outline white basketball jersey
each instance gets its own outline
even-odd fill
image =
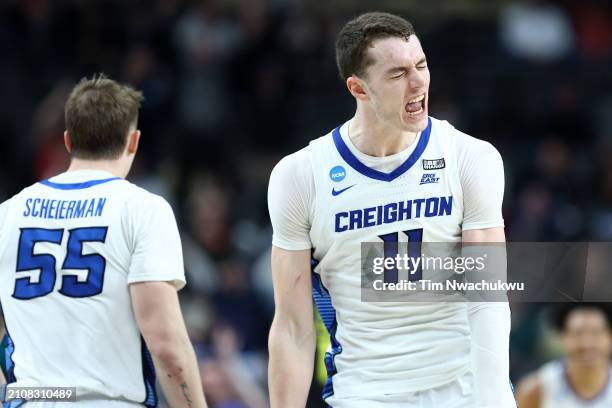
[[[612,376],[612,368],[608,377],[608,382],[597,396],[588,400],[581,397],[576,393],[570,384],[566,375],[564,362],[560,360],[556,360],[545,364],[538,372],[538,378],[541,389],[541,408],[579,408],[583,407],[596,408],[607,408],[612,407],[612,387],[610,383]]]
[[[327,135],[311,142],[309,146],[316,191],[310,236],[313,248],[313,296],[323,320],[331,334],[331,348],[325,357],[329,376],[323,395],[332,406],[344,399],[363,398],[429,389],[451,382],[469,370],[470,354],[469,328],[465,303],[361,302],[361,242],[372,242],[416,240],[426,242],[457,242],[461,240],[463,213],[463,195],[455,153],[455,145],[460,137],[466,137],[447,123],[430,118],[428,127],[420,134],[413,152],[401,166],[391,173],[382,173],[366,166],[354,156],[341,136],[339,128]]]
[[[153,407],[157,405],[153,364],[134,318],[128,284],[142,281],[173,281],[178,288],[184,286],[184,275],[179,235],[172,210],[165,200],[107,172],[84,170],[66,173],[30,186],[0,206],[0,297],[9,343],[7,354],[10,386],[77,387],[77,398],[87,400],[115,400],[114,404],[124,401],[126,406],[135,405]]]

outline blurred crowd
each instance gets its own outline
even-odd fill
[[[351,117],[355,104],[337,75],[334,57],[335,36],[342,25],[358,12],[383,8],[411,19],[425,49],[431,73],[430,112],[435,117],[447,120],[464,132],[494,143],[504,158],[506,181],[504,210],[508,239],[515,241],[612,240],[612,97],[612,4],[606,0],[442,1],[434,3],[413,1],[209,0],[130,0],[4,0],[0,5],[0,94],[3,106],[0,112],[0,202],[25,186],[63,171],[69,162],[62,143],[64,102],[75,81],[99,71],[142,90],[146,98],[140,115],[141,149],[130,179],[153,192],[163,195],[173,206],[182,232],[188,287],[181,295],[190,334],[200,357],[203,382],[211,408],[254,408],[267,406],[265,382],[267,333],[273,312],[269,251],[271,233],[265,200],[268,176],[276,161]],[[546,305],[518,304],[513,306],[512,371],[514,380],[557,352],[554,336],[546,327]]]

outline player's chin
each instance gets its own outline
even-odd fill
[[[412,114],[408,112],[403,112],[402,116],[402,120],[405,126],[409,131],[416,132],[422,131],[426,128],[428,124],[428,119],[427,110],[426,108],[420,110],[420,112],[416,114]]]

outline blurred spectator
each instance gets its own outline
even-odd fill
[[[500,25],[502,42],[508,51],[516,57],[526,59],[536,63],[555,62],[566,56],[572,51],[574,43],[574,35],[571,23],[565,11],[553,2],[546,0],[517,0],[512,3],[502,12]]]
[[[513,241],[539,241],[545,239],[544,237],[555,235],[550,231],[553,229],[551,216],[552,212],[551,195],[549,190],[542,183],[532,182],[526,186],[520,191],[516,210],[516,214],[513,218],[513,223],[508,232],[509,239]]]
[[[183,236],[183,242],[186,268],[192,289],[201,292],[210,293],[217,288],[220,278],[215,261],[225,258],[232,250],[231,227],[229,222],[230,202],[230,194],[226,187],[212,176],[202,176],[196,175],[193,179],[189,188],[186,203],[186,215],[187,229]]]
[[[67,80],[60,80],[54,86],[50,93],[43,99],[35,110],[32,125],[33,138],[37,147],[35,163],[36,163],[35,172],[37,179],[45,179],[65,171],[69,163],[69,157],[63,143],[64,121],[64,111],[63,107],[74,84]]]
[[[249,408],[238,397],[233,389],[229,380],[225,374],[222,364],[218,361],[214,359],[209,359],[202,362],[200,371],[204,390],[208,405],[212,408]]]
[[[226,87],[225,64],[226,60],[236,52],[243,39],[241,27],[236,19],[227,17],[221,14],[220,5],[216,0],[208,0],[195,3],[178,21],[175,30],[175,39],[178,50],[182,73],[179,90],[179,118],[185,128],[194,131],[211,131],[220,129],[229,112],[229,98]]]
[[[239,339],[236,332],[229,326],[218,325],[212,332],[212,343],[215,356],[201,361],[201,373],[203,385],[207,400],[211,408],[265,408],[269,406],[265,385],[261,384],[255,376],[253,368],[249,366],[239,352]],[[259,364],[266,364],[262,359]]]
[[[269,316],[272,316],[274,312],[274,297],[271,267],[271,250],[267,249],[255,262],[253,268],[253,282],[255,290],[257,291],[262,302]]]
[[[214,307],[220,324],[227,325],[235,329],[241,344],[241,350],[246,351],[265,352],[267,348],[267,333],[271,320],[253,289],[247,271],[246,265],[235,257],[219,263],[220,281],[220,287],[212,296],[212,303]]]
[[[577,45],[583,57],[589,61],[595,61],[605,58],[612,57],[612,13],[611,2],[604,0],[586,0],[578,2],[567,2],[569,8],[572,13],[576,29]]]

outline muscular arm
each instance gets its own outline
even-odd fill
[[[269,336],[269,389],[272,408],[301,408],[305,406],[313,373],[315,346],[315,331],[311,293],[312,284],[310,262],[311,250],[285,250],[272,246],[272,270],[274,287],[275,313]]]
[[[158,377],[167,400],[172,408],[198,408],[206,406],[195,353],[188,337],[182,314],[180,308],[176,289],[170,282],[141,282],[130,285],[133,308],[138,326],[151,353]]]
[[[520,408],[540,408],[541,393],[540,384],[538,378],[535,374],[531,374],[524,379],[520,381],[517,387],[516,396],[518,404]]]
[[[272,408],[304,408],[312,379],[314,366],[315,340],[312,293],[310,228],[315,189],[309,150],[306,148],[284,158],[276,165],[270,176],[268,192],[268,204],[273,231],[271,259],[272,274],[274,290],[275,312],[269,335],[269,357],[268,384]]]

